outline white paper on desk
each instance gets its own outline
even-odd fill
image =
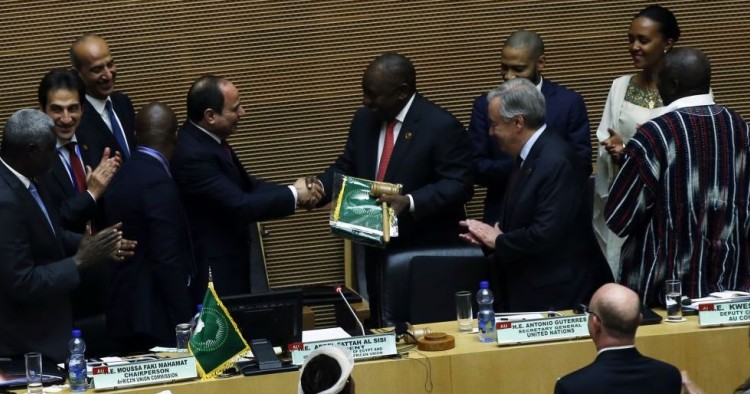
[[[171,347],[169,347],[156,346],[148,350],[155,353],[187,353],[189,349],[183,349]]]
[[[496,314],[496,321],[513,321],[530,320],[546,318],[543,314],[539,313],[526,313],[524,314]]]
[[[722,303],[736,301],[750,300],[750,293],[743,292],[739,291],[725,291],[721,292],[716,292],[707,297],[697,298],[691,300],[692,302],[690,306],[683,306],[683,309],[690,310],[697,310],[701,304]]]
[[[337,339],[348,338],[352,336],[339,327],[329,328],[303,331],[302,336],[302,343],[321,341],[333,340]]]
[[[750,293],[742,291],[728,290],[724,290],[726,291],[716,292],[710,293],[710,296],[726,299],[742,297],[749,297]]]

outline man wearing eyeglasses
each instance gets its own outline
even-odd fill
[[[555,387],[555,394],[575,393],[580,394],[605,392],[610,393],[680,393],[682,388],[682,379],[679,370],[670,364],[644,356],[634,346],[636,331],[642,318],[640,311],[640,301],[638,295],[628,288],[617,284],[610,283],[602,286],[594,294],[589,305],[588,328],[589,332],[598,352],[597,356],[593,363],[559,379]]]

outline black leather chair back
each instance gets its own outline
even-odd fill
[[[489,262],[479,247],[467,246],[455,246],[442,248],[421,248],[389,254],[383,266],[381,289],[382,300],[381,313],[383,326],[391,326],[396,322],[422,323],[451,320],[456,319],[454,293],[461,290],[476,291],[481,280],[489,280],[490,270]]]

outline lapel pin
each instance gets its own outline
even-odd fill
[[[88,149],[88,146],[84,144],[79,146],[85,151],[89,150]]]
[[[406,131],[406,132],[404,136],[405,140],[409,140],[412,139],[413,135],[414,134],[410,131]]]

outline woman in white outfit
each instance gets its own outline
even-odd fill
[[[664,56],[679,38],[680,32],[676,18],[669,9],[656,5],[651,5],[640,11],[633,19],[628,33],[629,51],[635,68],[640,70],[635,74],[622,76],[614,80],[607,99],[602,118],[597,130],[597,137],[600,143],[599,154],[595,173],[596,179],[594,201],[593,223],[595,235],[612,270],[616,281],[619,279],[620,263],[620,252],[624,239],[611,232],[604,221],[603,212],[608,196],[610,187],[619,171],[619,156],[624,146],[635,133],[638,126],[653,118],[662,114],[663,104],[656,86],[656,78],[664,60]]]

